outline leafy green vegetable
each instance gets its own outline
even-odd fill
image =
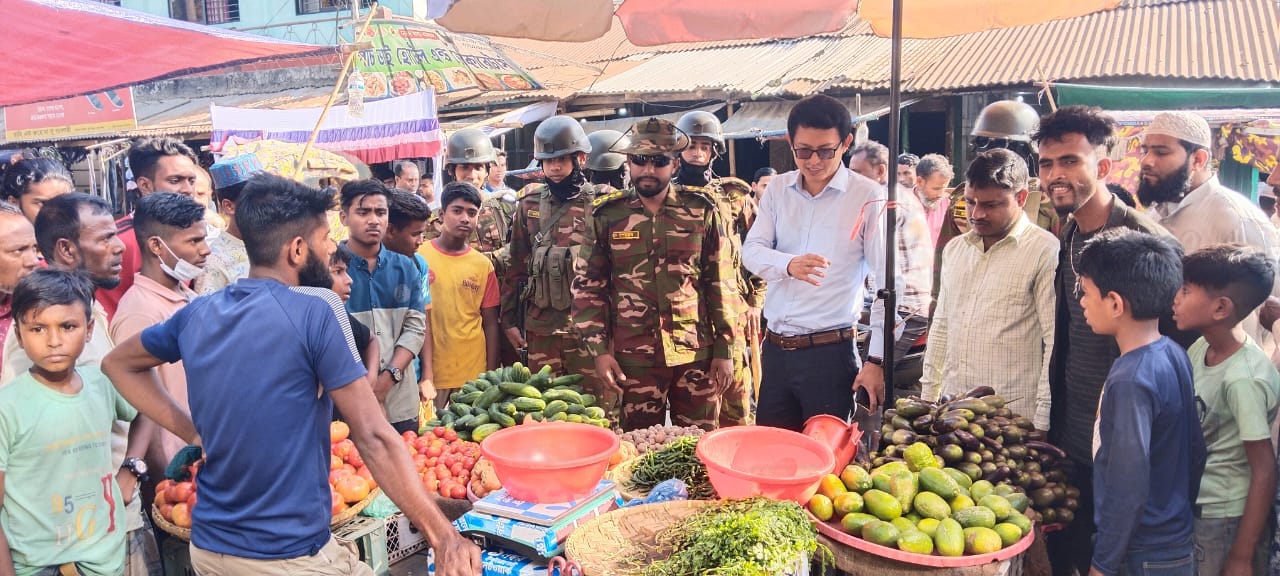
[[[830,551],[818,543],[815,529],[798,504],[759,497],[750,499],[723,501],[658,534],[655,555],[666,559],[650,563],[642,571],[643,576],[774,576],[794,572],[799,564],[817,556],[824,567],[833,561]]]
[[[682,437],[659,450],[649,452],[639,458],[633,466],[631,478],[627,482],[629,489],[647,491],[660,483],[673,478],[682,480],[686,485],[691,499],[707,500],[716,498],[716,494],[708,479],[706,467],[696,455],[697,437]]]

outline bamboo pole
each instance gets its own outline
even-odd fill
[[[343,67],[331,93],[317,120],[316,124],[295,164],[294,178],[300,181],[307,154],[314,145],[327,114],[335,102],[345,83],[348,75],[357,55],[357,51],[353,45],[346,53]],[[357,44],[367,33],[371,20],[378,11],[378,7],[375,3],[355,38]]]

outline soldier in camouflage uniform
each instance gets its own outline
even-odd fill
[[[629,137],[615,130],[600,130],[590,134],[588,138],[592,148],[587,159],[585,172],[589,181],[597,186],[597,192],[601,194],[626,187],[626,155],[618,152],[631,146],[631,141]]]
[[[479,190],[483,190],[490,166],[496,159],[495,151],[488,136],[478,129],[466,128],[452,133],[446,142],[445,173],[454,181],[469,182]],[[504,246],[510,221],[511,210],[503,206],[504,202],[499,198],[490,197],[483,200],[469,244],[475,249],[491,259],[501,279],[506,260]],[[439,236],[441,229],[441,215],[437,212],[429,222],[425,236],[428,241]]]
[[[1035,177],[1038,164],[1036,157],[1036,148],[1030,137],[1039,127],[1040,114],[1027,103],[1008,100],[993,102],[982,110],[971,133],[970,145],[976,154],[992,148],[1004,148],[1013,151],[1026,161],[1031,176],[1028,197],[1023,209],[1028,217],[1040,227],[1053,233],[1058,234],[1059,219],[1053,205],[1043,194],[1039,179]],[[964,234],[968,229],[967,214],[964,201],[965,186],[963,182],[952,190],[950,197],[952,217],[945,219],[936,244],[934,293],[935,301],[940,284],[942,249],[953,238]]]
[[[730,258],[730,246],[715,201],[699,191],[672,184],[671,179],[679,162],[676,156],[689,141],[672,123],[653,118],[633,126],[632,146],[627,149],[632,186],[597,198],[593,203],[582,273],[575,278],[573,312],[575,327],[595,362],[596,373],[603,386],[618,386],[623,397],[621,428],[630,430],[663,423],[668,404],[675,424],[717,428],[722,393],[732,380],[732,358],[738,273]]]
[[[573,300],[572,289],[576,260],[583,245],[596,189],[586,179],[582,167],[592,146],[578,121],[567,116],[554,116],[541,123],[534,133],[534,157],[543,167],[544,182],[525,186],[517,205],[509,244],[510,263],[501,284],[502,322],[508,341],[517,349],[527,349],[528,364],[533,370],[550,365],[554,374],[584,374],[584,388],[602,398],[601,406],[610,412],[619,399],[614,395],[604,395],[595,382],[593,360],[573,331],[571,312]]]
[[[736,304],[738,321],[735,325],[734,342],[734,378],[723,399],[720,420],[722,426],[754,424],[754,416],[750,403],[752,395],[752,375],[749,368],[749,341],[760,338],[760,318],[766,289],[765,282],[741,266],[741,244],[755,219],[756,205],[751,193],[751,185],[737,178],[715,176],[710,167],[711,163],[726,150],[721,123],[715,115],[700,110],[684,114],[677,123],[677,127],[690,137],[690,145],[681,152],[679,172],[676,177],[677,183],[689,187],[697,187],[717,201],[723,222],[730,231],[731,259],[738,273],[737,278],[739,294],[743,297]]]

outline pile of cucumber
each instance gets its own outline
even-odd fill
[[[583,423],[608,428],[610,424],[604,409],[596,406],[596,397],[584,391],[580,384],[584,377],[579,374],[553,376],[549,365],[534,373],[520,362],[512,365],[483,373],[451,394],[449,406],[428,423],[427,427],[441,426],[454,430],[461,439],[479,442],[496,431],[523,423],[528,418],[538,421]]]

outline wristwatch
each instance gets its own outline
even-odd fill
[[[870,364],[878,365],[879,366],[883,366],[884,362],[882,358],[871,356],[869,356],[866,361]]]
[[[148,467],[146,463],[143,459],[136,457],[129,457],[123,461],[121,468],[129,471],[142,482],[149,481]]]
[[[389,372],[394,383],[398,384],[402,382],[404,375],[401,369],[394,366],[389,366],[383,369],[383,372]]]

